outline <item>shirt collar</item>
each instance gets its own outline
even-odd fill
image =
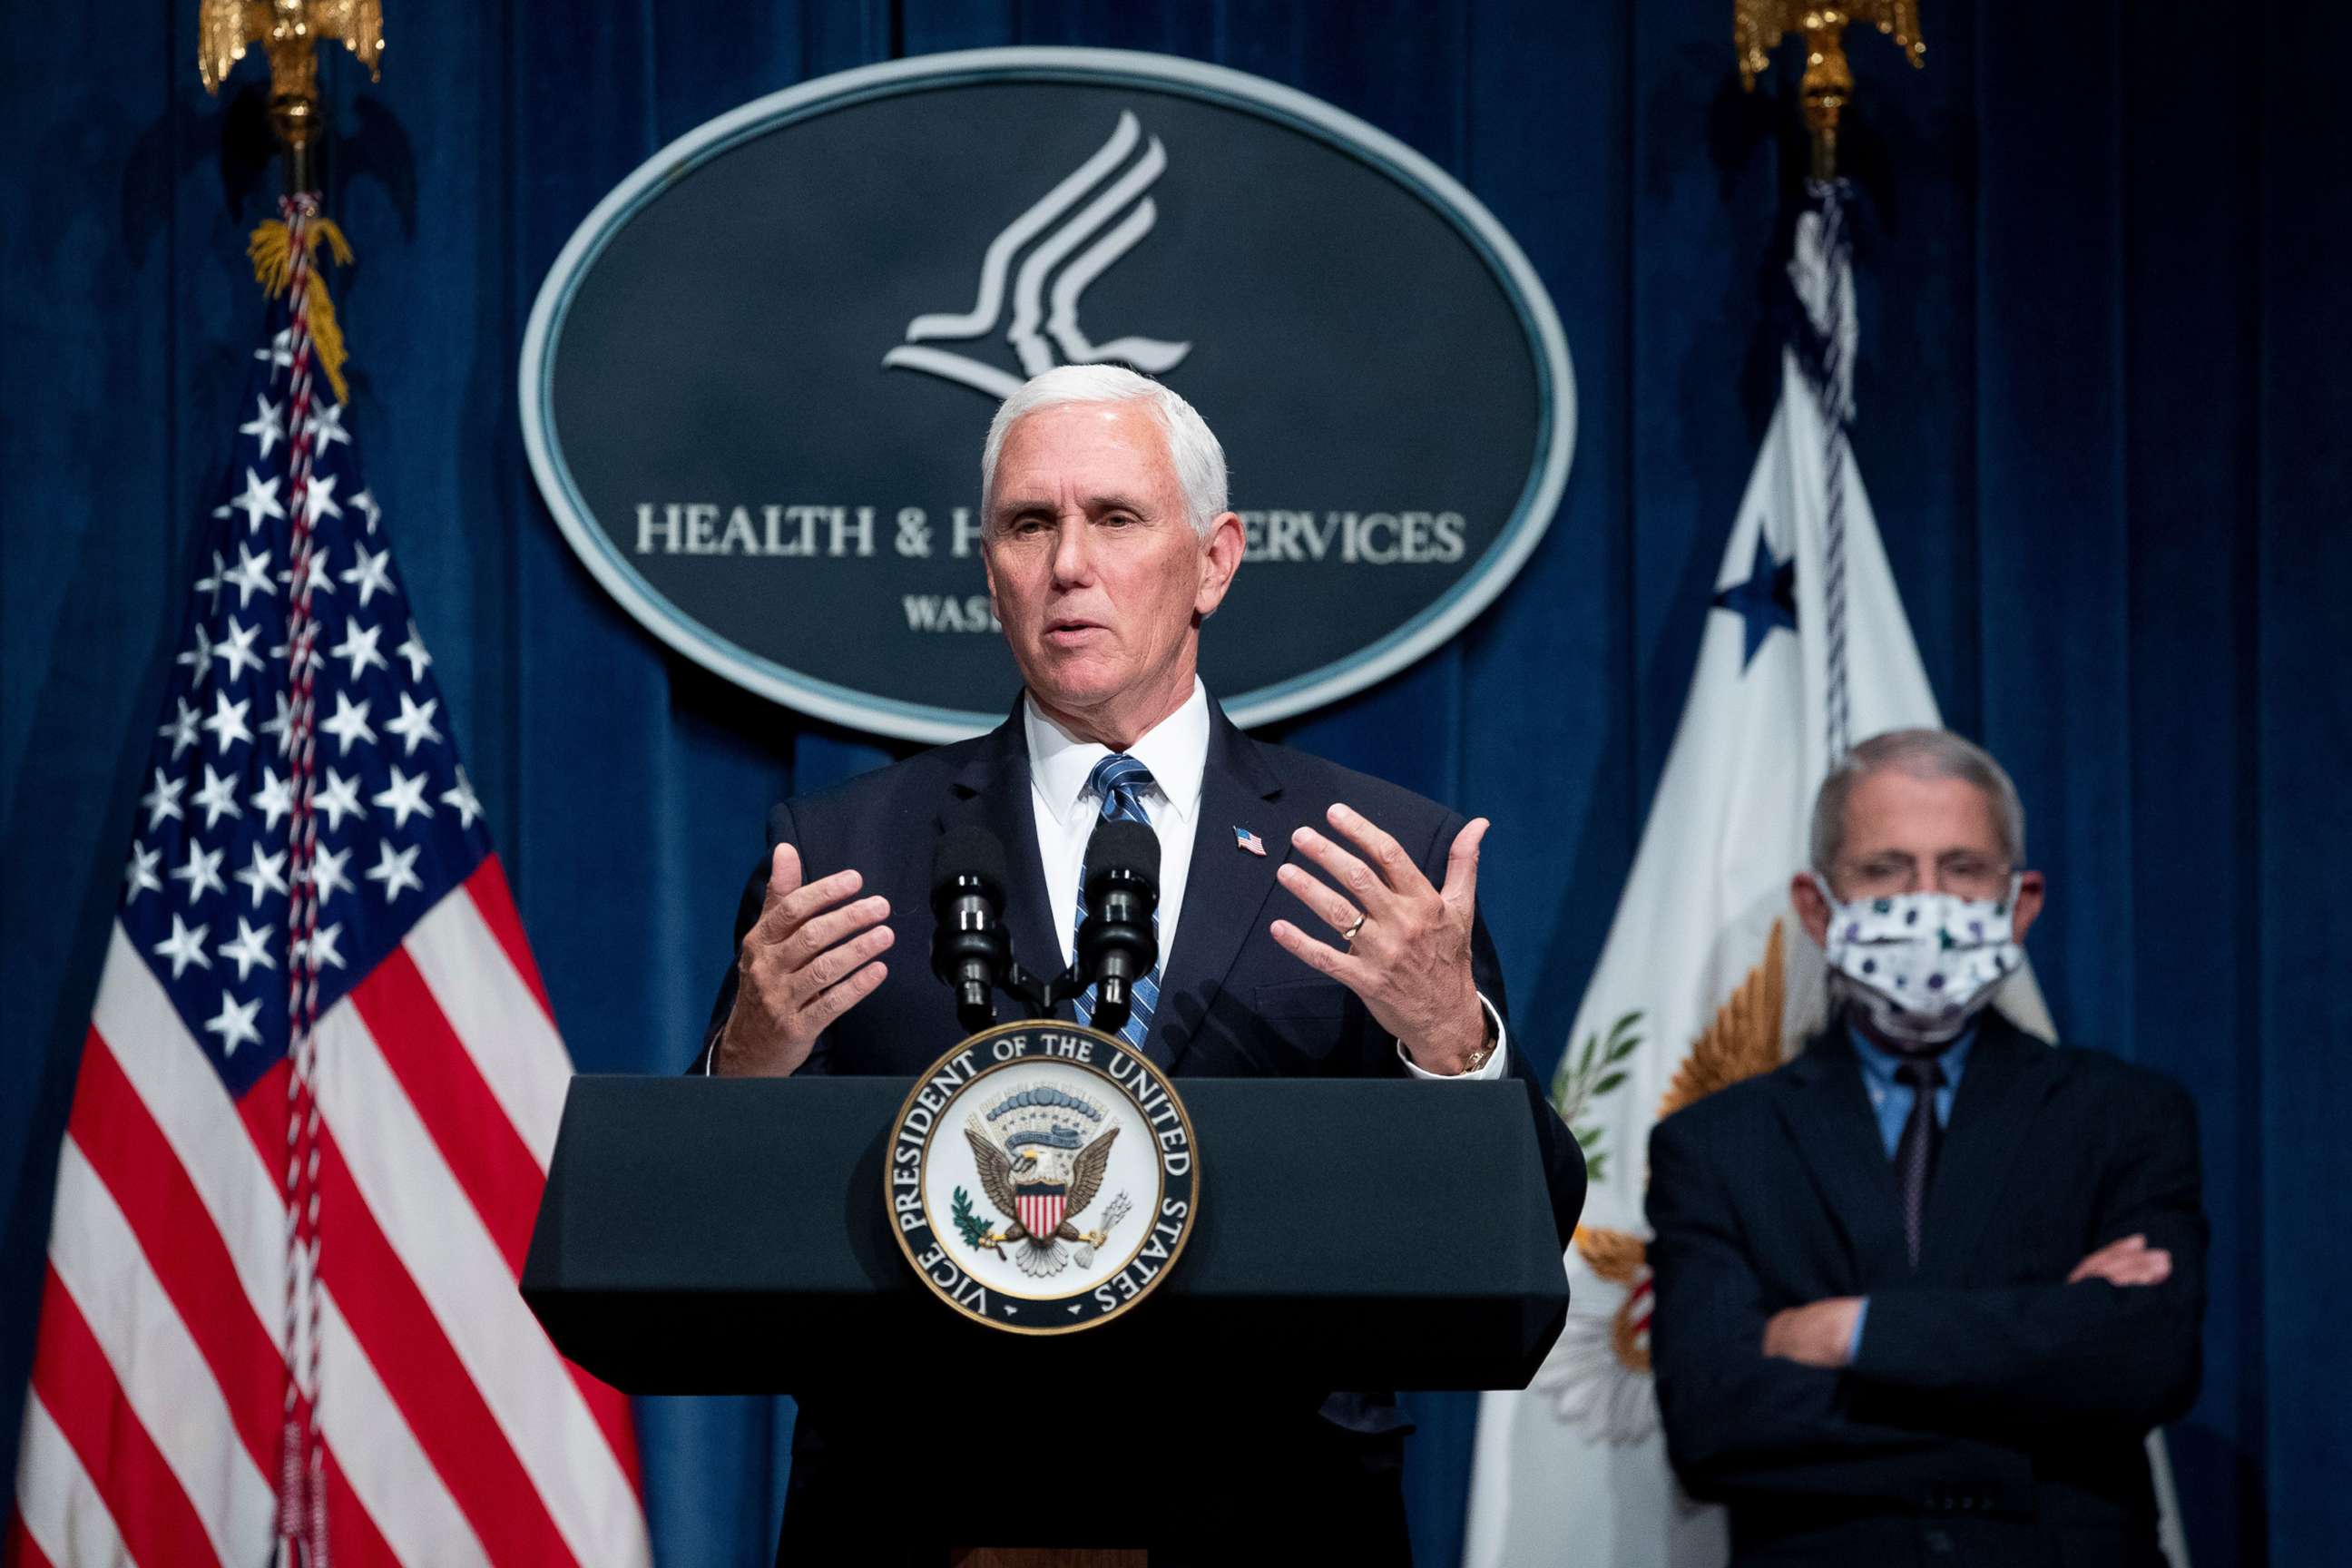
[[[1206,689],[1196,675],[1191,696],[1179,709],[1142,736],[1126,752],[1149,767],[1160,797],[1189,822],[1197,811],[1201,799],[1211,727]],[[1035,701],[1024,696],[1024,727],[1034,786],[1056,822],[1066,826],[1082,801],[1095,764],[1112,752],[1100,743],[1076,737],[1042,712]]]
[[[1849,1022],[1847,1031],[1867,1079],[1879,1086],[1890,1088],[1897,1084],[1896,1071],[1903,1058],[1872,1041],[1862,1029]],[[1973,1020],[1953,1041],[1932,1058],[1942,1071],[1944,1089],[1957,1088],[1977,1034],[1977,1025]]]

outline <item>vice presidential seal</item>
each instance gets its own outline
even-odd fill
[[[1168,1079],[1152,1063],[1113,1036],[1076,1025],[1029,1021],[976,1034],[940,1059],[909,1093],[893,1127],[885,1190],[895,1233],[909,1263],[935,1294],[965,1315],[1005,1331],[1051,1335],[1092,1328],[1123,1312],[1155,1289],[1183,1249],[1197,1212],[1198,1172],[1190,1120]]]

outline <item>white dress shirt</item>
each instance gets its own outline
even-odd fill
[[[1093,769],[1111,752],[1107,746],[1072,735],[1024,697],[1022,711],[1033,786],[1033,809],[1050,914],[1066,963],[1074,961],[1078,879],[1086,847],[1101,814],[1100,792],[1087,787]],[[1136,741],[1125,752],[1149,768],[1153,783],[1137,792],[1160,845],[1159,923],[1162,972],[1176,945],[1199,820],[1212,721],[1205,689],[1197,677],[1185,704]],[[1482,995],[1480,999],[1496,1027],[1497,1046],[1476,1071],[1458,1076],[1426,1072],[1399,1046],[1399,1057],[1416,1078],[1463,1077],[1486,1080],[1503,1076],[1507,1045],[1501,1019]]]
[[[1065,963],[1074,962],[1078,880],[1085,850],[1100,816],[1101,792],[1087,788],[1091,773],[1110,752],[1104,744],[1074,737],[1024,697],[1023,713],[1033,788],[1033,806],[1049,910]],[[1163,960],[1172,952],[1187,884],[1202,797],[1210,726],[1206,690],[1196,678],[1191,697],[1181,707],[1138,740],[1126,752],[1149,768],[1153,783],[1137,791],[1160,847],[1158,933]]]

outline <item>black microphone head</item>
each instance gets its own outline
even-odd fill
[[[1125,819],[1107,819],[1098,823],[1089,839],[1086,853],[1088,884],[1104,872],[1121,871],[1139,879],[1157,893],[1159,880],[1160,851],[1158,837],[1147,823]]]
[[[1013,971],[1009,935],[1001,925],[1006,868],[1003,847],[996,835],[978,825],[964,823],[945,833],[935,849],[930,904],[938,923],[932,941],[932,971],[954,991],[957,1016],[966,1028],[977,1032],[994,1021],[992,993],[998,981]]]
[[[1156,834],[1143,822],[1123,819],[1098,821],[1087,845],[1084,887],[1087,912],[1076,938],[1076,971],[1095,986],[1094,1025],[1098,1028],[1115,1033],[1128,1022],[1132,1004],[1130,986],[1151,972],[1160,953],[1153,911],[1159,900],[1160,845]]]
[[[985,826],[966,822],[950,828],[940,839],[933,859],[931,885],[934,900],[952,891],[958,880],[971,877],[981,880],[1000,900],[1006,882],[1006,857],[1001,839]]]

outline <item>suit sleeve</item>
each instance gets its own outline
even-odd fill
[[[2171,1255],[2172,1275],[2158,1286],[2116,1287],[2102,1280],[1991,1288],[1898,1287],[1875,1290],[1853,1372],[1874,1384],[2021,1414],[2116,1419],[2137,1430],[2179,1418],[2192,1403],[2199,1384],[2208,1226],[2203,1212],[2193,1103],[2180,1086],[2159,1079],[2123,1121],[2123,1131],[2103,1177],[2094,1247],[2137,1232]]]
[[[716,1045],[734,1005],[739,982],[736,957],[762,909],[774,847],[788,841],[799,848],[798,830],[789,803],[777,805],[771,812],[768,824],[768,851],[751,869],[740,897],[727,961],[701,1042],[686,1071],[690,1076],[707,1076],[713,1071]],[[824,1071],[823,1037],[799,1072]]]
[[[706,1028],[687,1070],[688,1076],[708,1076],[713,1074],[716,1045],[733,1007],[739,983],[739,971],[732,956],[738,951],[762,905],[768,868],[764,863],[753,867],[739,900],[730,953]]]
[[[1812,1497],[1914,1502],[1925,1480],[1961,1489],[2013,1486],[2023,1479],[2019,1457],[1934,1431],[1872,1421],[1855,1408],[1854,1393],[1844,1374],[1763,1355],[1764,1295],[1724,1180],[1685,1115],[1660,1121],[1651,1134],[1648,1214],[1655,1237],[1647,1252],[1653,1273],[1652,1359],[1670,1460],[1692,1494],[1718,1501]]]

